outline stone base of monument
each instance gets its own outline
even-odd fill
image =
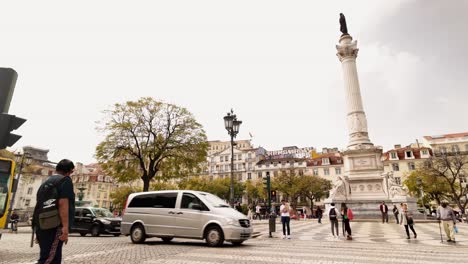
[[[424,219],[424,214],[417,212],[416,198],[407,197],[401,196],[403,197],[397,197],[390,199],[371,200],[367,199],[354,199],[350,200],[338,199],[327,199],[324,201],[325,207],[325,212],[328,212],[331,203],[334,203],[336,208],[341,212],[341,204],[345,202],[347,206],[352,209],[353,213],[355,219],[381,219],[380,205],[383,200],[388,207],[389,213],[389,219],[394,219],[393,210],[393,205],[397,205],[397,207],[401,213],[401,208],[400,204],[404,203],[408,204],[408,209],[412,212],[415,219]]]

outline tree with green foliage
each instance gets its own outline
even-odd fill
[[[327,198],[328,194],[332,187],[332,181],[322,178],[318,176],[308,175],[301,178],[300,184],[301,194],[307,198],[311,200],[312,206],[313,208],[314,201],[317,201],[323,198]]]
[[[193,177],[182,179],[179,183],[179,189],[194,190],[208,192],[213,194],[227,201],[229,200],[230,182],[230,178],[217,178],[211,181],[206,177],[198,176],[200,177]],[[235,181],[234,184],[234,191],[235,197],[240,197],[243,195],[244,187],[241,182]]]
[[[428,164],[421,169],[424,174],[430,175],[436,177],[445,181],[449,190],[447,196],[449,196],[451,201],[456,204],[463,214],[468,203],[468,199],[465,198],[468,193],[468,186],[465,184],[468,176],[468,153],[450,152],[452,153],[438,153],[434,156],[430,158]]]
[[[408,176],[404,182],[412,196],[421,198],[421,187],[425,196],[420,201],[421,205],[425,205],[435,200],[439,204],[446,198],[450,197],[450,187],[446,180],[431,173],[424,169],[419,169],[414,171]],[[421,186],[418,185],[418,177],[421,181]]]
[[[123,186],[118,188],[113,192],[110,195],[111,201],[112,199],[113,207],[116,209],[122,209],[125,207],[125,203],[128,197],[131,193],[140,192],[143,190],[140,188],[128,186]]]
[[[300,176],[296,174],[295,170],[281,170],[279,175],[272,178],[271,184],[273,189],[281,193],[286,196],[291,204],[292,209],[295,210],[297,204],[297,200],[303,192],[303,186],[302,182],[303,180],[302,178],[307,176]]]
[[[105,116],[98,129],[105,134],[105,138],[96,148],[96,156],[104,171],[115,178],[120,182],[130,182],[141,177],[144,185],[142,191],[148,191],[150,187],[150,182],[157,176],[161,179],[184,177],[198,173],[202,170],[200,166],[206,159],[208,145],[205,133],[202,127],[188,110],[182,107],[157,101],[150,97],[146,97],[135,101],[131,101],[121,104],[115,104],[111,109],[104,112]]]
[[[262,179],[258,179],[256,180],[247,180],[244,184],[245,192],[247,196],[249,205],[251,203],[257,204],[259,199],[267,199],[267,194],[265,188],[264,188]]]

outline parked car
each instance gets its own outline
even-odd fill
[[[115,236],[119,236],[120,234],[121,218],[114,216],[109,210],[104,208],[84,207],[77,207],[75,210],[75,214],[74,223],[70,231],[80,233],[81,236],[85,236],[89,233],[93,236],[98,236],[101,234],[111,234]]]
[[[122,234],[129,235],[133,243],[143,243],[147,237],[160,237],[164,242],[168,242],[176,237],[206,240],[207,245],[212,246],[218,246],[222,245],[224,241],[228,241],[235,245],[239,245],[251,237],[253,231],[248,217],[232,208],[221,199],[213,194],[198,191],[182,190],[176,190],[172,191],[161,191],[134,193],[129,195],[123,216],[122,223]]]

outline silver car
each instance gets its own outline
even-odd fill
[[[125,210],[122,218],[121,231],[122,235],[130,235],[131,239],[133,243],[143,243],[147,237],[158,237],[167,243],[176,237],[181,238],[204,239],[209,246],[218,246],[222,245],[224,241],[228,241],[235,245],[239,245],[251,237],[253,231],[250,222],[246,216],[232,208],[221,199],[213,194],[198,191],[182,190],[174,190],[170,191],[163,191],[143,192],[130,194],[127,200]]]

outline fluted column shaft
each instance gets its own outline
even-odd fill
[[[347,120],[349,135],[349,141],[348,148],[351,149],[359,147],[359,145],[373,145],[368,137],[367,120],[364,110],[360,90],[359,80],[356,65],[356,59],[358,50],[356,41],[352,41],[352,37],[349,35],[345,35],[340,38],[339,45],[336,46],[338,52],[337,54],[342,64],[344,82],[346,103],[347,105]]]

